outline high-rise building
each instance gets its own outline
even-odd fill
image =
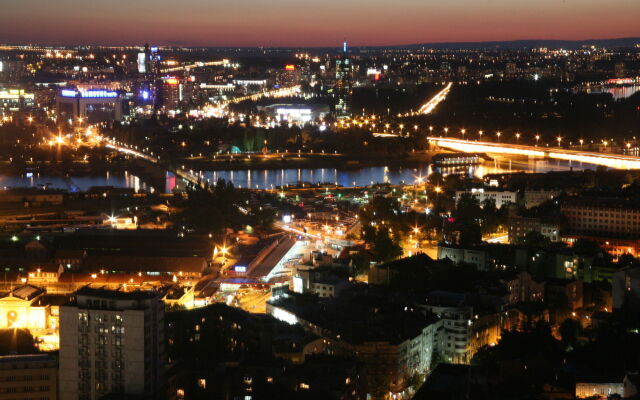
[[[152,291],[131,291],[98,289],[86,287],[77,291],[75,300],[60,308],[60,397],[66,399],[98,399],[107,394],[112,393],[153,396],[160,392],[165,365],[164,330],[164,306],[159,293]]]
[[[160,91],[159,106],[166,111],[174,111],[178,110],[182,107],[187,105],[194,100],[195,88],[195,76],[177,77],[172,76],[162,78],[160,86]]]
[[[619,62],[614,65],[614,74],[615,78],[621,79],[626,77],[626,67],[624,62]]]
[[[353,65],[348,53],[347,43],[343,42],[343,52],[336,59],[336,75],[334,91],[336,98],[335,113],[337,118],[351,117],[352,82],[353,72]]]

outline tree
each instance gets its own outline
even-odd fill
[[[182,210],[173,217],[174,222],[187,227],[201,233],[209,233],[220,234],[224,228],[241,226],[246,221],[244,215],[239,211],[238,204],[242,202],[243,197],[240,192],[236,191],[232,183],[221,179],[213,187],[196,185],[190,185],[187,189],[187,200],[182,206]]]
[[[561,336],[562,342],[566,349],[575,347],[575,346],[580,328],[580,323],[574,319],[570,318],[566,318],[560,325],[559,331]]]
[[[402,248],[400,246],[397,241],[391,238],[388,229],[381,228],[376,230],[375,237],[373,241],[373,249],[379,261],[389,261],[399,257],[403,254]]]
[[[458,223],[470,223],[477,224],[477,221],[482,218],[482,211],[478,199],[469,193],[463,193],[460,197],[456,205],[453,215]]]
[[[541,248],[549,246],[551,243],[549,239],[537,231],[531,231],[526,233],[524,237],[517,238],[517,243],[528,247],[537,248]]]
[[[591,240],[583,238],[579,238],[573,245],[573,251],[582,256],[591,257],[596,257],[606,252],[601,248],[599,244]]]
[[[35,340],[28,329],[0,329],[0,355],[21,354],[30,354],[38,352]]]

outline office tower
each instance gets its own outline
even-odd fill
[[[60,397],[66,399],[98,399],[109,393],[117,393],[153,396],[159,393],[165,364],[164,345],[164,305],[159,294],[152,291],[133,291],[97,289],[86,287],[79,290],[74,301],[60,308]]]
[[[347,42],[343,42],[343,53],[336,57],[336,78],[334,90],[337,99],[335,109],[335,113],[337,118],[351,117],[352,78],[353,74],[353,66],[348,54]]]
[[[144,74],[150,77],[157,76],[160,72],[160,56],[158,52],[158,47],[151,47],[147,44],[145,44],[144,51],[137,54],[137,65],[139,74]]]

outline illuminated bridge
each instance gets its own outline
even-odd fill
[[[144,153],[125,146],[119,145],[112,141],[105,140],[105,147],[126,154],[143,159],[152,164],[160,165],[160,161],[158,158],[150,156]],[[197,185],[204,186],[204,179],[203,179],[192,172],[189,172],[181,168],[175,168],[171,170],[179,177],[192,184]]]
[[[428,140],[430,144],[443,148],[463,152],[500,154],[516,156],[534,157],[555,159],[599,165],[617,169],[640,169],[640,157],[616,154],[612,154],[593,152],[588,152],[551,147],[543,147],[491,142],[474,141],[451,138],[429,137]]]

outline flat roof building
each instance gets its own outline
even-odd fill
[[[164,322],[164,304],[159,293],[152,291],[132,291],[97,289],[86,287],[76,292],[76,299],[60,308],[60,397],[66,399],[98,399],[110,393],[133,395],[154,395],[160,391],[165,368]]]

